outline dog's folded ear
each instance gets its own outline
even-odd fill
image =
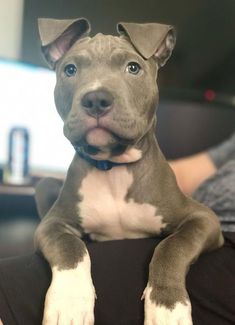
[[[139,53],[146,59],[148,59],[152,57],[155,58],[159,67],[163,66],[169,58],[175,45],[176,41],[176,33],[174,27],[169,25],[154,23],[139,24],[133,23],[126,23],[122,22],[117,24],[117,30],[120,34],[128,37],[130,41]]]
[[[51,68],[55,68],[55,64],[71,47],[77,40],[89,34],[90,30],[90,25],[88,21],[84,18],[62,20],[42,18],[39,18],[38,21],[39,32],[41,40],[42,50],[44,56]]]

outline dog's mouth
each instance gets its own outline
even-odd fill
[[[115,121],[114,123],[113,119],[108,116],[97,119],[86,119],[86,122],[84,126],[82,137],[88,145],[97,147],[102,148],[107,147],[105,148],[112,147],[118,144],[125,145],[129,145],[134,142],[133,136],[130,131],[129,134],[126,134],[125,130],[121,124]]]

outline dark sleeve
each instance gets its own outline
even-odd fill
[[[224,164],[230,160],[235,160],[235,133],[233,133],[231,137],[227,140],[216,146],[208,150],[208,153],[210,157],[214,163],[217,168],[219,168],[224,165]]]
[[[141,297],[147,282],[149,264],[155,248],[161,241],[160,237],[144,239],[124,240],[91,243],[87,245],[92,261],[92,274],[96,289],[97,297],[95,311],[96,325],[144,325],[144,303]],[[204,324],[223,325],[235,324],[235,307],[234,303],[235,291],[235,235],[228,232],[225,236],[225,244],[222,248],[207,254],[202,254],[197,262],[192,265],[186,279],[188,291],[192,304],[193,325],[200,325]],[[51,280],[51,272],[48,264],[40,254],[9,259],[0,261],[0,317],[4,325],[41,325],[45,295]]]

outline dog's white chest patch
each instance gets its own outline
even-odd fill
[[[159,234],[166,225],[166,223],[163,223],[162,216],[157,214],[157,208],[147,203],[137,203],[131,198],[127,199],[127,193],[133,183],[133,174],[124,166],[119,166],[107,171],[101,171],[96,169],[92,169],[83,180],[79,192],[81,200],[78,206],[78,212],[81,219],[81,224],[85,232],[90,234],[91,238],[95,240],[105,240],[131,238],[141,238],[148,237],[154,234]]]

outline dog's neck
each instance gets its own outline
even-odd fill
[[[110,157],[108,158],[106,153],[100,153],[96,155],[92,155],[85,152],[82,147],[75,147],[75,150],[79,157],[85,160],[91,165],[95,167],[100,170],[109,170],[117,166],[133,163],[141,159],[142,155],[142,151],[133,147],[129,148],[123,153],[121,155]]]

